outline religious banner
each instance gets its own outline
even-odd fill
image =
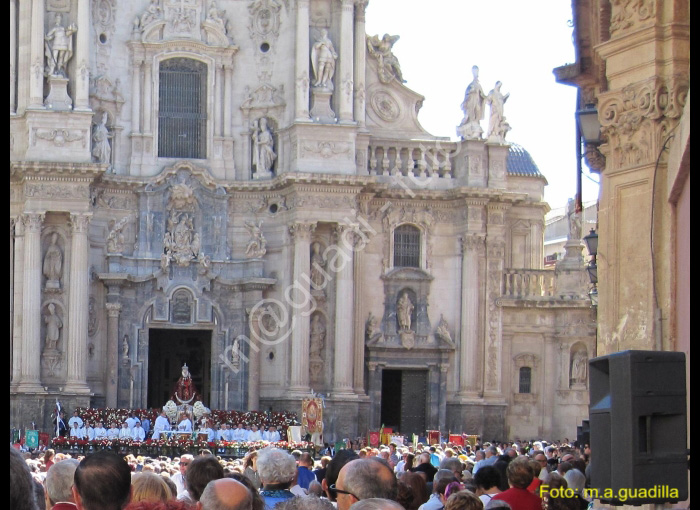
[[[393,434],[393,428],[383,427],[381,431],[381,444],[386,445],[388,445],[391,441],[391,437]]]
[[[474,446],[475,447],[478,441],[478,436],[476,435],[469,435],[463,434],[462,436],[467,444],[471,445],[473,449]]]
[[[39,440],[40,444],[44,445],[48,445],[50,440],[50,438],[49,433],[45,432],[40,432],[39,435]]]
[[[428,442],[428,444],[432,446],[433,445],[440,444],[440,431],[438,430],[429,430],[427,431],[428,437],[427,436]]]
[[[448,442],[450,442],[456,445],[463,446],[465,444],[463,436],[458,434],[449,434],[448,437]]]
[[[398,446],[403,446],[404,444],[404,436],[396,435],[394,435],[390,437],[390,442],[395,444]]]
[[[321,398],[314,398],[310,399],[304,399],[302,403],[302,424],[309,434],[322,433],[323,429],[323,425],[322,421],[323,415],[323,404]]]
[[[25,430],[25,446],[31,449],[38,448],[39,444],[39,434],[37,430]]]
[[[369,431],[368,436],[368,442],[370,447],[379,447],[380,443],[380,432],[378,431]]]
[[[288,442],[301,442],[301,426],[289,426],[287,429],[287,438]]]

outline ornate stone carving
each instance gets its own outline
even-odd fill
[[[73,54],[73,35],[77,30],[76,24],[70,24],[65,28],[62,23],[62,14],[56,13],[54,20],[54,25],[45,36],[46,76],[59,76],[66,77],[66,67]]]
[[[266,242],[261,228],[262,226],[262,221],[259,221],[257,225],[251,221],[246,221],[245,225],[250,235],[250,239],[246,247],[246,258],[262,258],[266,252]]]
[[[310,223],[296,222],[289,226],[289,231],[292,238],[293,239],[299,238],[310,242],[311,235],[314,231],[316,227],[316,223]]]
[[[91,218],[91,214],[70,214],[70,222],[71,230],[73,234],[87,234]]]
[[[70,0],[47,0],[46,5],[46,10],[50,12],[66,12],[64,13],[70,12]]]
[[[313,286],[313,290],[324,292],[325,286],[327,285],[327,281],[325,267],[326,262],[321,251],[321,244],[316,241],[311,244],[310,266],[311,284]]]
[[[44,317],[44,321],[46,325],[46,332],[44,354],[51,352],[60,352],[58,345],[61,338],[61,331],[63,327],[63,323],[56,311],[55,303],[49,303],[47,307],[47,313]]]
[[[82,130],[56,129],[48,129],[38,128],[32,131],[35,138],[52,142],[54,146],[61,147],[74,142],[81,141],[84,148],[86,145],[86,141],[85,132]],[[35,141],[32,145],[36,145]]]
[[[449,328],[449,324],[448,323],[442,314],[435,333],[435,337],[445,343],[452,345],[454,344]]]
[[[179,182],[172,185],[170,189],[170,195],[168,203],[168,209],[182,211],[186,211],[190,212],[194,211],[195,206],[197,202],[195,197],[193,188],[188,184],[184,182]]]
[[[483,235],[473,234],[468,234],[460,237],[462,252],[475,251],[483,251],[484,247],[484,241],[485,237]]]
[[[60,287],[63,271],[63,255],[58,243],[58,234],[54,232],[51,236],[51,242],[44,257],[43,266],[43,273],[46,279],[45,289],[48,291],[60,289]]]
[[[88,302],[88,334],[90,337],[94,336],[98,329],[99,323],[99,316],[97,312],[97,303],[96,299],[92,296],[90,296]]]
[[[26,213],[22,215],[22,222],[27,233],[40,233],[45,215],[38,213]]]
[[[326,327],[321,314],[315,313],[312,317],[310,323],[310,348],[309,355],[311,360],[323,360],[322,351],[325,345]]]
[[[587,370],[588,364],[588,358],[587,351],[584,345],[580,344],[577,344],[576,349],[571,352],[569,366],[569,376],[570,386],[572,389],[576,387],[585,388],[587,384],[588,378]]]
[[[463,119],[457,129],[457,134],[463,139],[480,139],[483,132],[480,122],[484,117],[484,103],[486,98],[478,78],[479,68],[473,65],[472,69],[473,79],[466,89],[464,99],[461,105],[464,115]]]
[[[381,331],[380,322],[378,318],[370,312],[366,321],[365,328],[366,342],[379,342],[383,340],[383,335]]]
[[[123,337],[121,344],[122,360],[124,361],[128,361],[129,357],[129,353],[130,349],[129,344],[129,337],[126,333]]]
[[[278,37],[280,24],[280,12],[283,5],[277,0],[254,0],[248,7],[250,18],[249,30],[251,37],[259,43],[265,39],[271,37],[275,39]]]
[[[124,249],[125,243],[124,229],[131,219],[131,216],[125,216],[117,222],[114,220],[110,220],[109,225],[110,230],[106,240],[107,253],[122,253]]]
[[[199,234],[194,231],[193,219],[188,213],[179,213],[173,210],[170,215],[167,222],[167,228],[163,239],[164,251],[164,258],[160,262],[166,266],[172,261],[181,266],[188,266],[191,261],[198,258],[201,244]]]
[[[128,195],[121,194],[117,195],[108,194],[104,190],[97,195],[96,203],[100,208],[123,210],[132,210],[136,208],[136,200],[134,196],[130,194]]]
[[[393,36],[385,33],[381,40],[378,35],[371,36],[367,36],[367,45],[370,56],[377,60],[378,68],[378,77],[381,82],[386,84],[395,79],[404,84],[404,82],[399,62],[391,50],[393,46],[400,37],[399,35]]]
[[[314,87],[318,87],[333,90],[333,84],[332,80],[335,72],[335,63],[338,57],[332,42],[329,37],[326,29],[321,29],[320,34],[313,45],[311,51],[311,61],[314,74]]]
[[[338,142],[321,141],[317,142],[305,142],[301,144],[301,157],[308,157],[308,155],[319,156],[325,159],[330,159],[342,155],[349,159],[353,159],[352,148],[351,144],[346,142]]]
[[[180,324],[186,324],[191,322],[192,312],[191,293],[184,289],[180,289],[173,294],[171,301],[171,313],[173,322]]]
[[[399,330],[411,330],[413,312],[414,310],[414,305],[409,296],[408,292],[404,291],[399,299],[397,303],[397,321]]]
[[[274,138],[272,132],[268,127],[268,119],[262,116],[259,120],[252,134],[253,160],[253,165],[255,168],[255,178],[271,177],[273,166],[277,156],[274,150]]]
[[[90,198],[90,192],[89,185],[71,185],[57,186],[56,183],[51,183],[46,182],[42,183],[27,183],[25,186],[24,193],[26,197],[65,198]]]
[[[265,110],[286,105],[284,98],[284,86],[280,84],[279,88],[275,87],[268,83],[264,83],[251,92],[246,87],[246,98],[241,105],[241,109],[246,110],[257,109],[261,109]]]
[[[581,211],[576,211],[576,202],[574,199],[570,198],[567,203],[568,232],[568,239],[573,240],[581,240]]]
[[[121,114],[121,110],[125,100],[120,90],[121,86],[119,77],[113,81],[104,75],[100,75],[92,80],[90,93],[92,110],[103,110],[112,112],[117,116]]]
[[[503,95],[500,90],[502,85],[501,81],[497,81],[494,88],[489,93],[486,98],[486,103],[490,104],[490,114],[487,135],[487,140],[492,143],[505,143],[505,135],[511,129],[504,115],[504,105],[509,97],[509,93]]]
[[[387,91],[380,90],[371,96],[370,103],[376,114],[382,119],[388,122],[393,122],[399,119],[401,113],[401,109],[398,101]]]
[[[611,0],[611,8],[610,31],[613,34],[631,27],[637,23],[655,19],[656,8],[656,0]]]
[[[151,0],[147,8],[142,14],[140,18],[140,25],[142,29],[143,29],[152,23],[159,20],[163,19],[163,11],[160,5],[160,0]]]

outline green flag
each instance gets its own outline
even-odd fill
[[[27,448],[38,448],[39,444],[39,435],[38,430],[25,430],[25,444]]]

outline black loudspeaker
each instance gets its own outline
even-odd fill
[[[585,448],[586,444],[590,446],[590,424],[589,420],[583,420],[581,425],[577,427],[577,439],[576,444],[577,448],[581,449]]]
[[[634,351],[630,350],[590,359],[590,416],[591,476],[592,496],[607,503],[634,505],[682,501],[688,498],[686,375],[685,354],[678,352],[650,351]]]

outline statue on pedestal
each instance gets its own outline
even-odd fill
[[[65,72],[67,63],[73,55],[73,46],[72,35],[77,31],[77,27],[74,23],[65,28],[62,24],[62,16],[59,12],[55,17],[54,27],[45,35],[46,74],[48,76],[66,76]]]
[[[200,399],[188,368],[187,364],[185,363],[182,368],[181,375],[176,384],[172,399],[179,404],[189,404],[196,399]]]
[[[462,102],[461,107],[464,113],[464,117],[458,129],[458,133],[465,139],[480,139],[483,132],[480,123],[484,116],[484,102],[486,98],[478,78],[479,70],[478,66],[472,66],[473,79],[466,89],[464,101]]]
[[[504,104],[509,97],[509,93],[503,95],[500,90],[502,85],[501,81],[497,81],[493,90],[491,90],[486,98],[486,102],[490,104],[490,115],[487,136],[487,140],[490,142],[504,143],[506,133],[511,129],[506,120],[504,114]]]
[[[101,119],[101,122],[95,124],[93,128],[92,139],[93,144],[92,155],[98,163],[111,163],[111,153],[110,138],[112,137],[107,126],[108,117],[108,113],[104,112]]]
[[[57,244],[58,234],[53,233],[51,237],[51,243],[45,255],[43,265],[43,273],[46,278],[46,289],[60,289],[60,281],[62,274],[62,270],[63,256],[59,247]]]
[[[45,352],[57,350],[57,346],[60,339],[60,331],[63,326],[61,319],[57,314],[54,303],[50,303],[48,306],[48,313],[44,318],[46,325],[46,333]]]
[[[412,317],[414,306],[411,300],[406,291],[404,291],[399,300],[397,304],[397,315],[399,328],[406,331],[411,329]]]
[[[253,143],[253,164],[256,169],[257,176],[267,176],[271,174],[272,168],[277,155],[274,151],[274,140],[272,132],[268,127],[268,122],[266,117],[261,117],[258,123],[258,129],[254,129],[252,137]]]
[[[335,63],[338,56],[335,50],[332,42],[329,37],[326,29],[322,29],[320,36],[314,44],[311,51],[311,58],[315,79],[314,87],[321,87],[333,89],[332,79],[335,71]]]

